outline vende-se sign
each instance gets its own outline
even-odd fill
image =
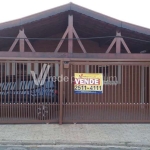
[[[97,93],[102,94],[103,92],[103,74],[99,73],[75,73],[75,75],[74,90],[75,93]]]
[[[80,79],[76,78],[75,80],[75,84],[82,85],[86,84],[87,85],[99,85],[100,83],[100,79]]]

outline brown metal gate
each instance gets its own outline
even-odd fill
[[[8,60],[6,61],[0,61],[0,82],[1,80],[0,87],[0,123],[49,123],[54,122],[52,123],[58,122],[59,112],[59,98],[55,95],[58,95],[59,87],[59,83],[56,87],[51,81],[49,82],[50,77],[58,76],[59,74],[60,62],[58,61],[12,61]],[[32,70],[35,74],[35,78],[37,79],[42,75],[43,80],[43,76],[46,71],[47,68],[47,71],[45,78],[46,77],[44,81],[45,81],[43,85],[40,86],[35,84],[31,72]],[[42,73],[42,69],[43,67],[43,71]],[[39,79],[41,82],[40,77]]]
[[[64,69],[64,76],[70,76],[70,82],[64,82],[63,86],[65,93],[63,98],[67,100],[63,104],[63,122],[66,123],[89,122],[87,123],[94,122],[114,122],[112,123],[121,122],[150,122],[150,103],[149,105],[150,97],[149,91],[150,79],[150,63],[140,62],[70,62],[68,68]],[[74,86],[72,83],[71,79],[74,75],[74,73],[103,73],[104,83],[103,90],[103,94],[74,94]]]
[[[98,62],[64,61],[60,60],[56,61],[21,61],[7,60],[5,61],[0,61],[0,123],[68,123],[112,122],[114,123],[119,122],[150,122],[150,103],[149,105],[150,97],[149,91],[150,79],[150,62],[104,62],[96,61]],[[104,81],[103,94],[74,94],[74,73],[103,73]],[[34,71],[37,80],[40,74],[45,75],[41,70],[45,64],[44,72],[49,67],[46,76],[45,84],[41,86],[35,86],[31,72]],[[56,78],[57,83],[47,82],[52,77]]]

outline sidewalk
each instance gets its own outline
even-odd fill
[[[150,124],[67,124],[63,125],[53,124],[44,124],[40,125],[36,124],[37,125],[0,125],[0,144],[3,145],[76,145],[109,146],[121,146],[150,147]]]

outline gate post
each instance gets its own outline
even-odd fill
[[[63,119],[63,105],[62,107],[63,103],[63,81],[64,80],[60,81],[60,86],[59,91],[60,89],[59,94],[60,92],[59,96],[59,100],[60,104],[59,103],[60,108],[59,113],[59,123],[61,126]],[[60,76],[63,76],[63,62],[61,59],[60,64]]]

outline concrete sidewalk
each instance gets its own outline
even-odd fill
[[[0,125],[0,144],[3,145],[59,145],[79,145],[100,146],[122,146],[131,147],[129,146],[136,147],[149,147],[150,150],[150,124],[67,124],[63,125],[51,124],[44,124],[40,125],[36,124],[37,125]]]

